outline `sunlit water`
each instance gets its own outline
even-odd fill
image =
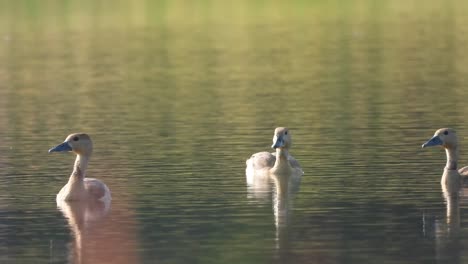
[[[430,138],[436,128],[448,126],[456,128],[461,138],[463,164],[467,164],[468,62],[467,5],[461,1],[318,1],[314,2],[244,1],[228,4],[214,1],[122,2],[67,1],[62,4],[36,1],[5,1],[0,4],[0,263],[408,263],[468,263],[468,210],[466,198],[446,203],[439,183],[446,157],[440,148],[420,150],[421,144]],[[56,206],[55,195],[66,182],[74,159],[72,154],[46,154],[49,148],[62,142],[69,133],[83,131],[92,135],[95,150],[89,168],[89,175],[105,181],[112,191],[113,201],[108,211],[98,206]],[[289,126],[293,136],[292,154],[299,160],[305,173],[292,195],[278,197],[271,183],[259,191],[248,188],[245,181],[245,161],[252,153],[269,149],[275,126]]]

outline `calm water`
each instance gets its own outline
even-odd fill
[[[229,4],[219,1],[30,1],[1,1],[0,6],[0,263],[373,263],[468,263],[468,199],[446,202],[439,183],[446,156],[439,148],[421,150],[420,145],[431,136],[436,128],[449,126],[458,129],[462,146],[462,164],[468,164],[468,103],[468,5],[462,1],[241,1]],[[55,195],[66,182],[74,159],[72,154],[48,155],[47,150],[65,139],[70,132],[88,132],[94,140],[95,149],[88,175],[104,180],[112,190],[113,200],[109,213],[84,214],[82,208],[56,208]],[[288,126],[294,135],[292,153],[300,162],[305,172],[295,194],[282,201],[285,213],[281,216],[275,208],[279,199],[271,186],[258,191],[246,187],[244,162],[252,153],[269,149],[275,126]]]

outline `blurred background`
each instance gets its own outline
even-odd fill
[[[421,150],[421,146],[439,127],[454,127],[458,132],[461,145],[461,165],[468,165],[468,126],[465,121],[468,111],[468,2],[455,0],[442,1],[430,0],[283,1],[278,0],[226,1],[217,0],[181,1],[6,0],[0,2],[0,263],[403,263],[468,263],[468,210],[464,199],[448,204],[439,184],[446,157],[440,148]],[[245,184],[245,160],[256,152],[270,150],[273,131],[276,126],[289,126],[293,136],[292,154],[301,164],[305,173],[296,194],[288,199],[288,222],[278,225],[274,190],[255,194]],[[87,132],[94,140],[94,152],[88,174],[104,181],[111,190],[113,198],[110,213],[95,219],[76,210],[58,210],[54,196],[66,182],[72,169],[74,154],[47,154],[48,149],[60,143],[72,132]]]

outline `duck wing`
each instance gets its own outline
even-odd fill
[[[84,180],[85,188],[90,195],[99,200],[106,199],[107,199],[107,195],[110,199],[110,192],[108,188],[102,181],[92,178],[85,178]]]

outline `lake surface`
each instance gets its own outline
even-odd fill
[[[462,165],[468,165],[468,25],[468,4],[462,1],[241,1],[230,3],[218,1],[1,1],[0,6],[0,263],[381,263],[468,263],[468,198],[452,201],[445,199],[439,182],[446,156],[440,148],[421,149],[421,145],[440,127],[454,127],[460,136]],[[108,213],[87,215],[79,208],[56,208],[55,195],[67,181],[74,159],[72,154],[48,154],[47,150],[63,141],[68,134],[79,131],[90,133],[94,142],[94,153],[87,173],[106,182],[112,192],[113,200]],[[247,188],[245,177],[245,161],[254,152],[270,150],[273,131],[276,126],[289,126],[293,136],[292,153],[301,164],[305,172],[295,193],[283,201],[285,214],[277,212],[278,198],[272,184],[261,190]]]

